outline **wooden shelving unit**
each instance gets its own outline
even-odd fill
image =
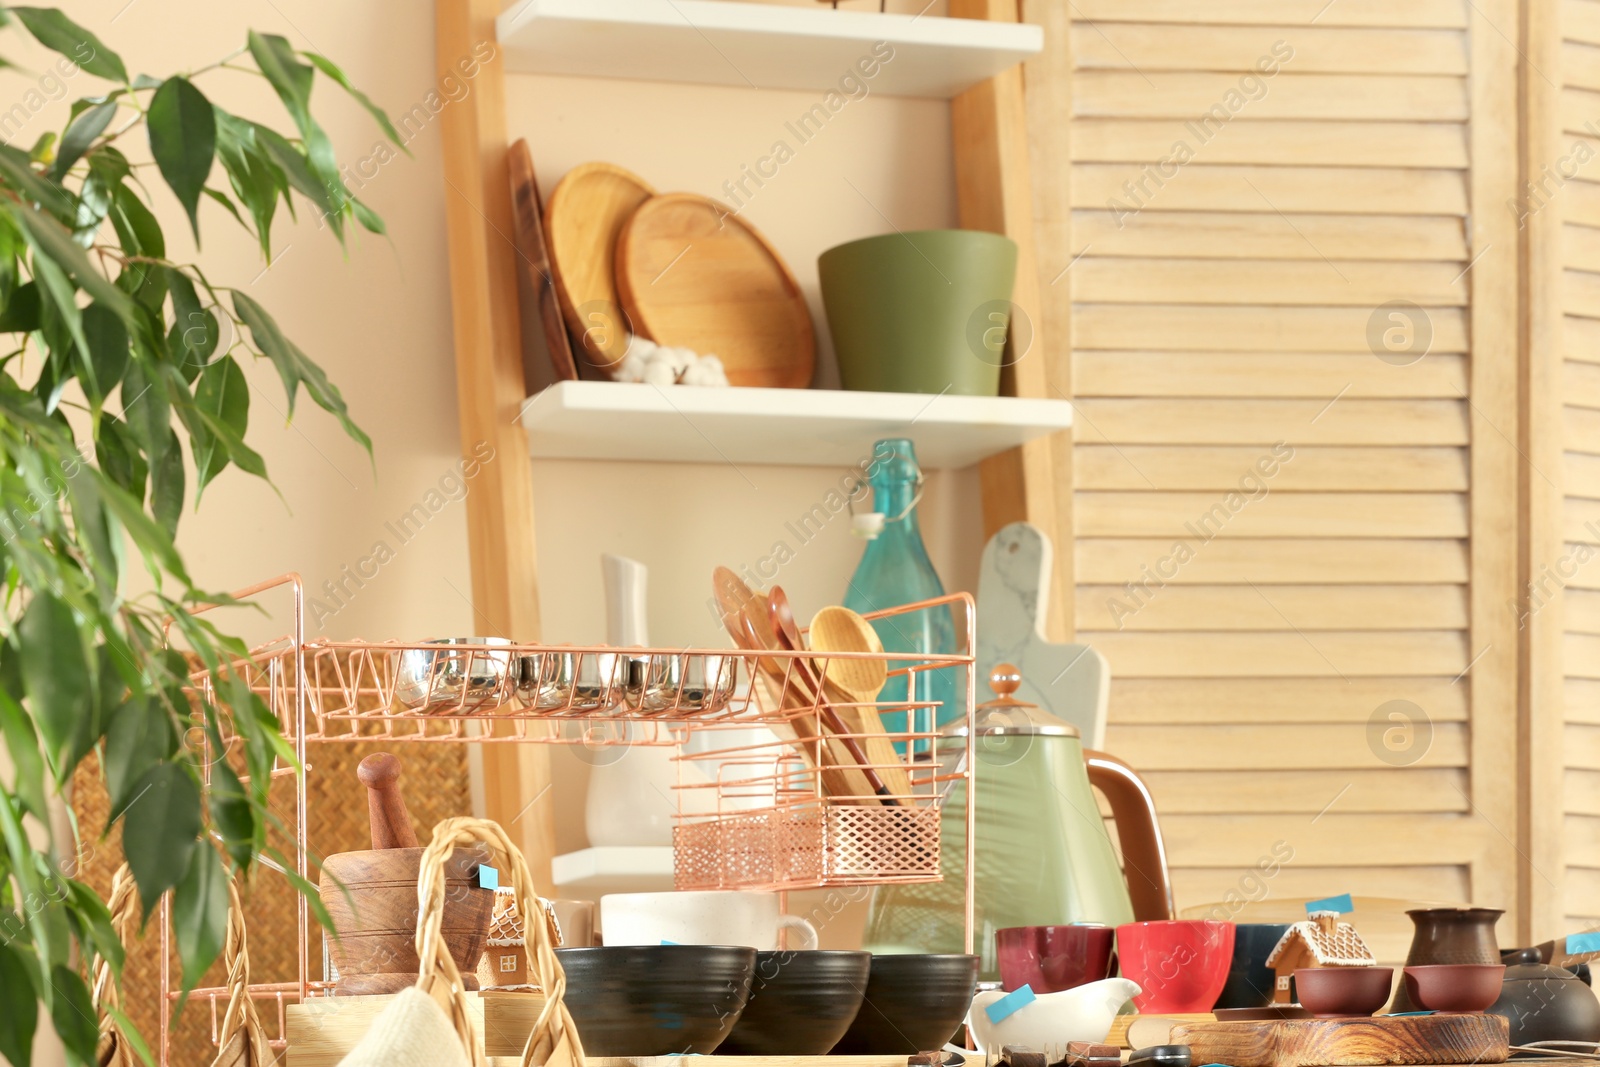
[[[1030,354],[1006,371],[1005,397],[985,400],[786,390],[781,398],[787,428],[825,447],[809,452],[789,446],[782,461],[833,464],[858,460],[876,436],[915,424],[918,449],[932,466],[980,465],[985,536],[1011,521],[1030,520],[1065,547],[1070,530],[1070,407],[1054,383],[1070,380],[1050,332],[1059,318],[1046,304],[1034,252],[1034,211],[1021,61],[1042,53],[1043,31],[1022,21],[1017,0],[948,0],[948,17],[875,14],[725,0],[524,0],[502,14],[499,0],[437,0],[437,56],[443,70],[485,41],[498,41],[499,61],[483,64],[470,96],[441,113],[461,435],[464,454],[486,441],[497,451],[467,498],[475,613],[484,632],[536,639],[540,634],[531,465],[535,456],[705,462],[705,448],[685,435],[684,417],[670,405],[703,404],[695,424],[746,435],[775,405],[761,390],[733,389],[713,399],[676,386],[666,399],[612,383],[566,383],[529,402],[523,376],[522,330],[507,161],[506,75],[576,75],[825,92],[880,40],[895,50],[872,82],[873,93],[949,99],[959,226],[1007,234],[1020,246],[1014,301],[1035,326]],[[526,814],[526,804],[550,785],[549,754],[537,745],[492,745],[483,753],[487,815],[518,826],[535,880],[549,885],[555,836],[551,806]],[[779,462],[773,439],[757,437],[740,452],[750,462]],[[1058,565],[1053,604],[1070,603],[1071,567]]]
[[[891,55],[873,82],[874,93],[950,99],[1042,50],[1042,34],[1038,27],[1015,23],[975,23],[969,19],[843,11],[714,0],[522,0],[498,18],[498,38],[506,53],[508,70],[516,72],[726,85],[757,88],[828,91],[864,57]]]

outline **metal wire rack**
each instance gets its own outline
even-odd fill
[[[306,640],[304,584],[298,574],[286,574],[231,594],[235,602],[287,591],[293,600],[293,631],[261,645],[230,667],[271,710],[295,751],[295,763],[280,761],[273,774],[295,779],[294,874],[310,881],[312,844],[308,839],[307,745],[343,742],[679,746],[679,810],[674,835],[676,888],[772,890],[940,880],[940,809],[952,783],[970,777],[974,729],[966,730],[967,753],[947,772],[933,759],[938,702],[926,698],[927,681],[936,671],[959,672],[968,727],[974,714],[975,603],[963,593],[867,615],[869,620],[929,611],[952,611],[970,653],[944,655],[555,645],[484,638],[406,642]],[[285,1004],[332,993],[328,983],[312,979],[310,905],[297,900],[298,970],[295,982],[252,984],[250,995],[278,1017],[281,1048]],[[844,658],[885,660],[892,700],[843,700],[808,674]],[[967,946],[972,944],[975,809],[969,780],[965,794]],[[181,996],[172,984],[170,903],[163,900],[160,923],[162,985],[170,1004]],[[227,988],[202,988],[189,993],[213,1013],[213,1031]],[[194,677],[197,693],[221,705],[228,702],[202,671]],[[169,1064],[169,1018],[162,1012],[159,1062]]]

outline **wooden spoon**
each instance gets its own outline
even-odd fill
[[[846,725],[825,698],[823,680],[814,675],[808,660],[795,657],[792,669],[816,696],[816,706],[826,728],[836,734],[867,779],[874,793],[883,798],[886,805],[895,806],[899,804],[883,781],[856,737],[847,736],[855,732]],[[768,592],[768,604],[773,627],[780,641],[791,651],[805,651],[805,645],[782,587],[774,586]]]
[[[875,703],[887,681],[888,659],[849,659],[827,658],[824,665],[825,684],[843,698],[837,712],[855,733],[864,735],[865,749],[891,789],[898,795],[909,795],[913,789],[900,756],[887,734],[880,712]],[[839,605],[822,608],[813,618],[810,631],[813,652],[868,652],[883,656],[884,648],[875,629],[857,613]]]
[[[813,651],[844,652],[868,652],[883,655],[884,648],[874,628],[856,612],[840,606],[822,608],[814,617],[809,630]],[[886,659],[851,659],[828,659],[825,671],[827,679],[857,703],[873,703],[887,682],[888,667]]]

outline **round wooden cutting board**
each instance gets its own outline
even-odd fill
[[[701,355],[719,356],[733,385],[802,388],[809,386],[815,363],[815,337],[809,311],[795,278],[760,233],[713,200],[694,194],[677,193],[651,197],[623,225],[616,249],[616,282],[621,303],[636,332],[662,345],[686,347]]]
[[[592,362],[604,369],[620,360],[626,351],[628,325],[621,315],[615,283],[614,252],[620,231],[637,208],[655,194],[645,180],[614,164],[595,162],[580,165],[567,172],[554,189],[545,210],[545,226],[552,276],[570,331],[588,353]]]

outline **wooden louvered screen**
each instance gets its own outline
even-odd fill
[[[1286,847],[1294,853],[1263,891],[1277,898],[1345,893],[1515,906],[1517,883],[1515,582],[1517,522],[1517,226],[1506,206],[1515,186],[1516,47],[1516,6],[1479,0],[1074,0],[1067,15],[1037,9],[1027,17],[1070,27],[1071,120],[1033,138],[1066,138],[1071,216],[1069,247],[1040,247],[1047,301],[1070,301],[1071,389],[1077,408],[1073,465],[1077,635],[1105,652],[1113,673],[1108,747],[1146,773],[1163,815],[1179,908],[1220,900],[1257,882],[1246,873]],[[1412,759],[1378,756],[1371,722],[1390,701],[1411,701],[1431,724],[1431,744]],[[1378,949],[1387,960],[1405,954],[1399,926]]]
[[[1539,0],[1530,19],[1530,61],[1544,76],[1528,82],[1530,139],[1524,169],[1535,186],[1520,190],[1517,206],[1529,233],[1532,336],[1531,416],[1531,562],[1519,609],[1527,620],[1532,664],[1532,871],[1528,886],[1536,923],[1563,933],[1600,925],[1600,134],[1600,3],[1595,0]]]

